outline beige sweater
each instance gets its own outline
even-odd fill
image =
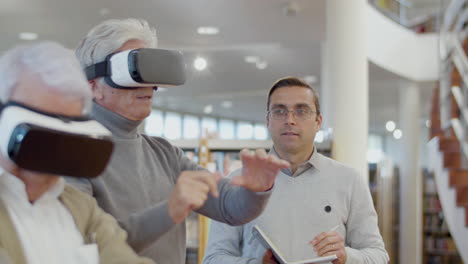
[[[86,244],[96,243],[99,250],[100,264],[150,264],[155,262],[148,259],[140,257],[130,248],[126,241],[127,235],[125,231],[121,229],[114,218],[100,209],[93,198],[69,186],[66,186],[60,198],[65,207],[69,209],[74,219],[78,229],[82,235]],[[0,199],[0,264],[27,264],[18,235],[4,204]]]

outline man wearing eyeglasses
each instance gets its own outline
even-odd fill
[[[389,259],[377,225],[377,217],[370,194],[369,188],[357,171],[337,162],[318,153],[314,145],[314,139],[321,126],[322,120],[318,94],[316,90],[300,79],[293,77],[287,77],[277,81],[270,90],[268,97],[266,123],[274,145],[270,153],[287,161],[291,164],[290,168],[281,170],[275,181],[275,188],[266,209],[257,219],[245,225],[234,227],[213,221],[211,225],[208,244],[203,264],[279,263],[273,255],[271,250],[264,247],[253,235],[252,229],[256,224],[263,230],[286,259],[291,262],[336,254],[337,258],[332,264],[357,263],[387,263]]]

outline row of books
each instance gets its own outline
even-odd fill
[[[425,263],[428,264],[453,264],[458,263],[456,264],[462,263],[462,261],[459,256],[438,256],[434,255],[432,256],[428,256]]]
[[[456,253],[457,249],[455,244],[452,238],[448,237],[443,237],[439,238],[435,237],[426,237],[426,250],[429,251],[436,251],[434,250],[450,253]]]
[[[432,211],[441,211],[442,209],[442,207],[440,201],[437,196],[429,196],[431,197],[426,197],[424,200],[424,205],[425,210]]]
[[[441,215],[435,214],[431,214],[433,215],[427,215],[424,219],[424,231],[427,232],[448,232],[448,227],[444,217],[439,216]]]

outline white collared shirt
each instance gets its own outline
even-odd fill
[[[84,245],[84,241],[82,236],[77,227],[71,214],[65,206],[60,202],[59,197],[63,191],[65,186],[65,180],[60,178],[57,183],[32,204],[29,201],[24,183],[18,178],[12,175],[0,168],[0,198],[4,203],[11,219],[14,225],[20,241],[23,247],[23,251],[28,264],[45,264],[81,263],[98,264],[98,253],[96,245]]]

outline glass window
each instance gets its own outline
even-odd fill
[[[323,130],[319,130],[316,134],[315,137],[314,142],[321,143],[324,141],[325,135],[324,136],[325,132]]]
[[[383,140],[382,136],[375,134],[369,134],[368,139],[368,148],[370,149],[374,149],[383,150]]]
[[[234,139],[235,129],[234,121],[233,120],[229,120],[223,119],[224,120],[220,120],[219,127],[219,137],[222,139]]]
[[[183,122],[183,138],[186,139],[195,139],[199,138],[200,128],[199,118],[196,116],[188,115],[184,115]]]
[[[253,135],[253,126],[251,123],[245,122],[238,122],[237,127],[237,138],[242,140],[251,139],[252,139]]]
[[[164,127],[164,137],[168,138],[169,139],[177,139],[181,138],[181,115],[177,113],[171,112],[166,112]]]
[[[368,138],[368,142],[367,159],[368,163],[377,163],[381,161],[384,157],[383,146],[383,140],[382,136],[375,134],[369,134]]]
[[[151,136],[162,136],[164,127],[164,123],[163,112],[159,110],[152,110],[150,115],[145,121],[145,133]]]
[[[202,135],[204,136],[208,135],[206,133],[208,132],[209,134],[213,133],[217,133],[217,121],[215,118],[209,117],[203,117],[202,120],[201,124],[202,128]]]
[[[268,139],[268,134],[266,126],[263,124],[256,123],[254,127],[254,139],[259,140],[264,140]]]

